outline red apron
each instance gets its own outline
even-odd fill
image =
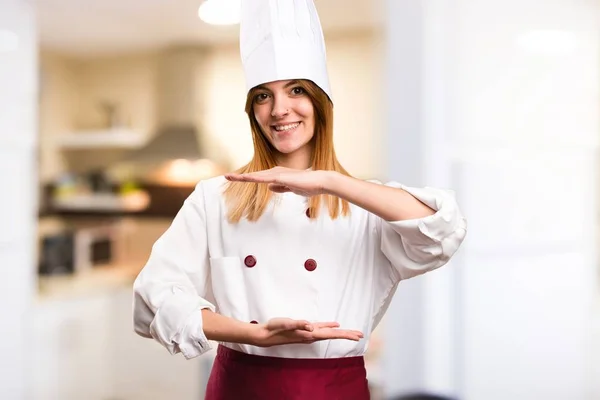
[[[369,400],[370,398],[363,357],[355,357],[328,359],[298,359],[258,356],[235,351],[223,346],[219,346],[208,383],[205,400],[354,400]]]

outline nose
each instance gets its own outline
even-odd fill
[[[273,118],[280,119],[285,116],[289,114],[289,104],[287,100],[287,96],[275,96],[274,98],[272,112],[271,110],[271,115]]]

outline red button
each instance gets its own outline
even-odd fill
[[[244,261],[245,265],[250,268],[254,267],[256,264],[256,259],[254,256],[250,255],[246,257]]]
[[[254,320],[253,320],[249,323],[254,324],[258,324],[258,322]]]
[[[311,216],[311,210],[312,209],[308,208],[306,209],[306,213],[305,213],[308,218],[312,217]]]
[[[305,261],[304,265],[306,270],[310,271],[314,271],[317,267],[317,265],[316,261],[312,259],[309,259]]]

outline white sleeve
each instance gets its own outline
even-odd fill
[[[377,217],[377,233],[380,239],[380,249],[398,273],[400,279],[408,279],[436,269],[446,264],[458,249],[466,236],[467,224],[466,220],[459,210],[453,191],[433,188],[415,188],[407,187],[396,182],[390,182],[385,184],[388,186],[403,189],[435,211],[433,215],[418,219],[398,221],[386,221]]]
[[[215,306],[205,299],[210,284],[208,267],[209,261],[207,244],[205,210],[201,182],[185,201],[182,207],[167,230],[154,244],[148,261],[134,282],[133,318],[135,332],[144,337],[153,338],[165,347],[171,354],[182,353],[186,359],[196,357],[211,349],[210,344],[203,332],[201,308],[215,311]]]

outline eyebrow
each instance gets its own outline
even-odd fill
[[[299,81],[297,80],[292,80],[283,86],[285,87],[283,88],[287,88],[293,85],[295,85],[299,83]]]
[[[294,85],[299,84],[299,81],[297,80],[291,80],[291,81],[285,84],[283,88],[287,88]],[[272,92],[271,90],[264,85],[260,85],[256,87],[256,90],[266,90],[264,91]]]

